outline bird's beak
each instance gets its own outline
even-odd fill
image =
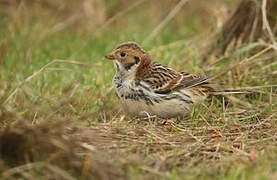
[[[114,54],[109,54],[104,57],[110,60],[115,60],[115,58]]]

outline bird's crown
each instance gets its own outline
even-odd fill
[[[146,54],[145,50],[144,50],[135,42],[127,42],[120,44],[116,49],[116,50],[131,49],[135,51],[137,51],[143,54]]]

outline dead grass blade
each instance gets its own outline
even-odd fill
[[[217,78],[225,74],[234,68],[238,66],[251,61],[264,54],[269,51],[269,50],[273,48],[272,46],[268,46],[268,47],[259,52],[248,58],[246,58],[232,66],[232,67],[229,68],[225,71],[216,75],[211,79],[213,79]]]
[[[103,26],[101,26],[97,31],[96,29],[96,33],[99,33],[103,31],[103,29],[104,29],[111,24],[117,19],[121,17],[125,14],[132,10],[147,0],[140,0],[138,1],[133,4],[129,6],[125,10],[121,11],[115,15],[107,21],[105,22]]]
[[[146,44],[156,36],[166,24],[168,24],[170,20],[172,20],[176,15],[189,0],[180,0],[178,4],[175,7],[160,24],[156,27],[148,37],[143,41],[142,45],[145,45]]]
[[[46,166],[47,170],[48,169],[54,173],[58,175],[64,179],[69,180],[76,180],[76,178],[72,177],[68,172],[54,165],[48,164]]]
[[[270,27],[267,17],[266,12],[267,0],[263,0],[262,5],[262,11],[263,25],[263,29],[266,29],[269,35],[270,40],[272,41],[273,47],[276,51],[277,50],[277,46],[274,35]]]
[[[36,162],[32,163],[28,163],[20,166],[15,167],[5,171],[1,174],[1,177],[4,179],[8,179],[15,174],[23,172],[27,170],[33,169],[33,168],[37,167],[41,167],[45,165],[45,162]]]

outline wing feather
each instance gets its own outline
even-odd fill
[[[157,63],[153,63],[151,70],[147,76],[143,79],[144,82],[149,85],[150,89],[152,89],[155,93],[162,94],[166,94],[176,90],[187,88],[204,85],[208,84],[208,80],[212,78],[212,76],[200,76],[188,73],[176,71],[166,66],[163,66]]]

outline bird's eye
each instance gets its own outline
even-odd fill
[[[121,57],[125,57],[126,55],[126,53],[125,52],[121,52],[120,55]]]
[[[138,56],[134,56],[135,62],[136,64],[139,63],[140,59]]]

